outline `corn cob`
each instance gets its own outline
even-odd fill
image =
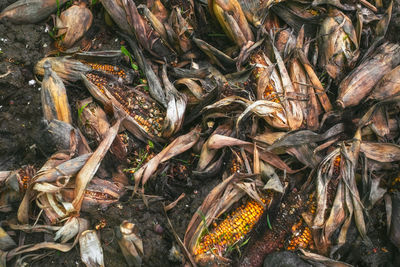
[[[266,254],[285,248],[285,241],[292,237],[293,241],[289,241],[289,246],[290,248],[306,244],[307,240],[311,240],[311,234],[309,238],[307,231],[301,231],[300,233],[296,230],[301,229],[296,226],[297,225],[301,219],[301,214],[306,208],[304,196],[300,194],[297,190],[292,190],[284,200],[280,206],[275,219],[271,224],[271,227],[269,228],[256,239],[250,246],[246,247],[245,255],[237,266],[261,266]],[[293,238],[292,226],[295,226],[294,228],[301,238],[299,243],[299,238]],[[302,240],[303,236],[305,241]]]
[[[99,192],[89,190],[85,190],[84,193],[85,197],[90,197],[91,199],[98,200],[115,200],[115,197],[110,195],[110,194]]]
[[[289,243],[286,249],[289,250],[293,251],[298,249],[301,248],[305,249],[308,248],[312,249],[314,246],[313,242],[310,228],[304,223],[303,219],[300,219],[298,223],[294,224],[291,229],[292,231],[292,236],[289,241]]]
[[[20,179],[20,185],[21,189],[24,189],[21,191],[25,191],[27,188],[33,176],[35,175],[36,171],[33,166],[29,165],[24,168],[22,168],[18,170],[18,174]]]
[[[127,90],[123,88],[117,83],[113,83],[113,86],[108,86],[109,83],[105,77],[95,73],[87,73],[86,78],[91,82],[96,85],[103,94],[105,93],[105,89],[110,92],[115,99],[121,104],[126,112],[147,132],[159,137],[161,136],[162,124],[166,113],[160,109],[159,105],[144,92],[133,90]]]
[[[125,79],[127,78],[127,75],[125,71],[117,66],[115,66],[107,64],[102,64],[87,62],[83,62],[87,65],[90,66],[92,70],[95,70],[104,72],[112,75],[117,76],[120,78]]]
[[[203,236],[195,251],[195,255],[198,255],[209,252],[218,254],[222,254],[230,247],[239,241],[244,239],[245,236],[250,232],[261,216],[264,208],[261,204],[254,200],[251,200],[240,206],[229,215],[222,222],[218,224],[214,222],[213,227],[214,227],[210,232]],[[263,203],[265,204],[269,201],[263,197]]]

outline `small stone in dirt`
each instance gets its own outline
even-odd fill
[[[164,230],[164,229],[160,224],[156,223],[154,226],[154,232],[158,234],[163,234]]]

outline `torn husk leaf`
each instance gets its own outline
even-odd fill
[[[78,213],[79,213],[84,195],[84,192],[88,183],[89,183],[98,169],[102,160],[109,149],[117,134],[119,130],[120,124],[122,119],[118,117],[118,119],[111,128],[109,128],[107,135],[97,148],[95,152],[91,155],[89,159],[77,175],[76,179],[75,198],[72,203]]]

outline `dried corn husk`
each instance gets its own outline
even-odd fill
[[[344,76],[346,70],[353,66],[359,55],[358,46],[359,41],[355,30],[350,19],[343,13],[335,9],[330,9],[327,19],[326,17],[321,25],[318,34],[319,38],[319,66],[326,69],[327,73],[334,79],[339,79]]]
[[[56,11],[58,6],[61,6],[69,0],[20,0],[6,7],[0,14],[0,20],[6,18],[14,23],[18,23],[27,24],[36,23],[47,18]]]
[[[6,251],[16,246],[16,244],[14,241],[1,226],[0,229],[0,250],[2,251]]]
[[[376,84],[369,95],[367,99],[371,99],[375,100],[380,101],[399,94],[400,92],[400,66],[398,66],[391,71],[383,76],[381,80]]]
[[[77,102],[78,114],[78,124],[85,134],[87,136],[99,143],[105,138],[110,125],[107,119],[106,113],[90,98]],[[122,161],[126,159],[126,155],[127,151],[122,142],[120,136],[117,135],[111,147],[110,151],[118,160]]]
[[[371,58],[367,58],[357,67],[340,83],[338,97],[336,102],[339,107],[344,108],[358,105],[371,91],[375,85],[385,74],[389,72],[395,67],[400,64],[400,46],[392,43],[384,43],[379,47]]]
[[[147,50],[151,54],[156,57],[161,58],[166,57],[174,53],[168,44],[164,42],[159,33],[152,28],[147,22],[139,13],[137,9],[136,4],[131,0],[123,0],[122,4],[126,14],[123,18],[125,19],[136,37],[136,38],[143,48]],[[113,11],[109,14],[114,18]],[[154,24],[161,25],[159,24],[153,20]],[[152,19],[156,19],[154,16]],[[127,33],[131,35],[128,31]]]
[[[192,255],[196,255],[195,260],[201,265],[213,263],[214,264],[226,264],[231,261],[225,257],[225,254],[219,255],[212,253],[204,253],[197,255],[196,254],[197,247],[204,231],[204,229],[208,229],[214,220],[215,220],[227,211],[247,193],[264,207],[264,205],[259,194],[257,193],[255,181],[249,181],[245,182],[246,178],[250,178],[247,174],[247,176],[236,174],[224,180],[209,193],[190,221],[185,234],[184,243],[186,247]]]
[[[364,240],[368,240],[366,233],[366,229],[363,212],[364,207],[361,201],[357,187],[355,175],[361,144],[361,138],[360,129],[358,129],[352,143],[348,146],[342,144],[341,148],[336,149],[327,156],[321,163],[317,171],[317,187],[316,191],[317,201],[317,206],[312,225],[313,229],[322,229],[314,239],[320,253],[328,253],[331,243],[330,239],[333,233],[340,227],[340,232],[337,240],[337,244],[330,253],[332,253],[346,242],[346,236],[354,214],[356,225],[361,236]],[[325,214],[328,208],[327,200],[329,192],[328,185],[331,179],[337,179],[338,183],[335,194],[335,198],[327,220]],[[337,171],[334,177],[332,174]],[[337,161],[339,156],[339,163]]]
[[[188,133],[180,136],[173,141],[158,154],[150,160],[137,171],[136,171],[134,175],[135,181],[135,190],[136,192],[138,187],[141,183],[143,187],[148,180],[155,172],[160,163],[164,162],[175,156],[180,154],[194,146],[198,142],[200,132],[201,128],[197,126]]]
[[[51,157],[32,179],[30,184],[18,209],[18,220],[22,223],[28,223],[29,219],[30,203],[37,195],[37,193],[34,189],[34,186],[39,183],[43,183],[45,187],[41,187],[38,185],[41,190],[51,190],[55,192],[59,191],[61,187],[65,186],[71,176],[74,176],[82,167],[87,161],[91,154],[87,154],[71,159],[69,154],[61,153],[57,153]],[[43,201],[48,202],[47,194],[43,194]],[[58,186],[51,185],[53,184],[51,183],[58,184]],[[55,203],[53,198],[51,196],[53,202]]]
[[[118,133],[121,121],[124,118],[119,118],[112,127],[110,127],[106,137],[104,139],[79,172],[76,177],[75,197],[72,203],[76,211],[79,212],[81,208],[85,190],[89,182],[91,181],[98,169],[102,160],[109,149],[117,134]]]
[[[56,119],[70,124],[72,123],[71,112],[67,96],[66,89],[61,79],[52,69],[50,62],[46,61],[43,66],[45,70],[42,84],[41,97],[43,110],[45,119],[49,121]]]
[[[57,20],[57,28],[59,28],[58,35],[59,36],[65,35],[62,39],[61,44],[63,47],[68,48],[72,47],[77,40],[78,40],[85,34],[92,24],[93,16],[90,10],[86,6],[86,2],[80,2],[79,4],[73,5],[61,13],[60,17]]]
[[[207,167],[211,164],[216,155],[218,151],[216,150],[209,149],[210,143],[211,138],[208,138],[206,142],[203,145],[200,153],[200,157],[197,165],[196,170],[200,172],[205,171]],[[212,135],[216,134],[229,136],[232,132],[232,124],[230,123],[226,123],[228,124],[223,124],[217,127],[212,134]]]
[[[79,238],[80,250],[82,263],[83,261],[87,267],[104,267],[104,259],[102,247],[96,231],[94,230],[87,230],[83,232]]]
[[[261,0],[238,0],[245,15],[248,21],[258,28],[262,25],[267,15],[267,9],[269,8],[268,4],[272,2],[271,1]]]
[[[224,31],[229,37],[232,40],[240,47],[244,46],[248,41],[254,41],[254,36],[249,26],[245,16],[241,7],[237,0],[208,0],[208,6],[211,14],[216,17],[222,27]]]
[[[184,118],[184,114],[186,109],[187,101],[187,97],[183,94],[176,90],[172,83],[168,79],[166,68],[164,64],[162,72],[162,77],[165,90],[166,94],[167,103],[167,109],[163,127],[162,134],[164,138],[168,138],[172,136],[180,130],[183,124]]]
[[[108,181],[108,180],[101,179],[94,177],[87,186],[84,193],[81,210],[84,211],[90,211],[94,209],[106,207],[111,204],[119,201],[119,200],[123,195],[126,191],[124,187],[121,183]],[[67,186],[61,190],[62,197],[65,201],[72,202],[74,198],[74,186]]]
[[[125,258],[128,266],[140,267],[142,264],[142,258],[144,253],[143,248],[143,242],[139,236],[138,238],[138,230],[136,225],[132,223],[127,221],[123,221],[120,226],[115,228],[116,235],[118,240],[118,243]]]
[[[73,243],[64,243],[46,242],[30,244],[20,246],[12,250],[7,252],[7,259],[9,260],[18,255],[31,252],[42,249],[54,249],[63,252],[67,252],[71,250],[78,242],[81,233],[88,229],[89,223],[86,219],[78,218],[77,220],[73,220],[74,224],[78,224],[78,233],[77,233]],[[44,229],[45,232],[59,230],[63,228],[58,226],[57,227],[45,225],[46,226],[40,225],[33,226],[27,225],[9,225],[13,228],[17,230],[21,230],[29,232],[43,232]],[[67,227],[72,227],[72,224],[73,223],[69,223]],[[69,230],[66,231],[69,232]]]
[[[58,76],[64,80],[73,82],[77,81],[81,79],[81,73],[85,73],[92,70],[91,68],[80,61],[72,59],[68,57],[47,57],[40,60],[35,66],[34,71],[36,75],[45,76],[45,71],[44,66],[45,62],[49,62],[53,71],[57,73]]]

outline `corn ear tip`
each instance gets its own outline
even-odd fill
[[[345,107],[344,102],[342,100],[338,99],[337,101],[336,99],[336,104],[340,109],[344,109]]]

